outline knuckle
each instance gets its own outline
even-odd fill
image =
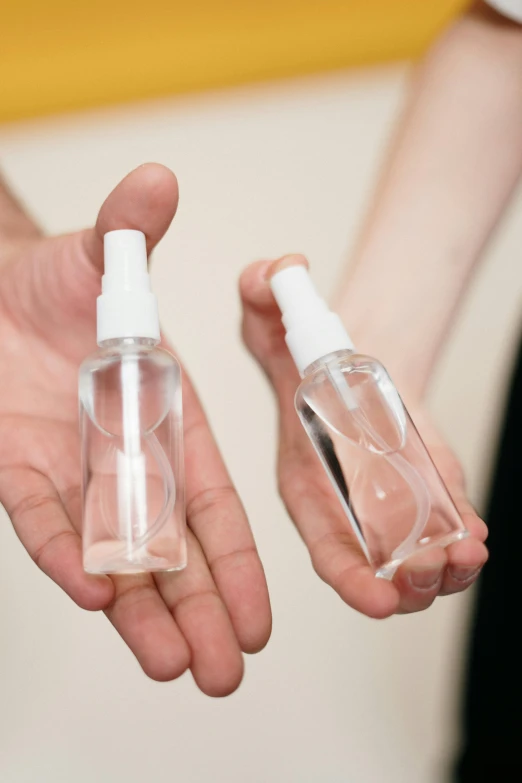
[[[45,570],[44,566],[46,558],[50,551],[55,547],[57,543],[66,539],[70,540],[71,536],[76,540],[76,533],[71,530],[61,530],[50,537],[40,546],[37,549],[30,553],[32,558],[35,563],[41,570]]]
[[[235,490],[232,485],[228,484],[221,486],[206,488],[196,493],[187,504],[186,514],[188,518],[192,518],[200,516],[227,503],[232,500],[237,500],[237,496]]]
[[[44,493],[36,493],[25,496],[16,503],[14,505],[10,510],[11,516],[21,518],[27,515],[48,507],[52,508],[57,506],[59,502],[57,498],[51,495]]]
[[[135,606],[149,600],[154,598],[157,594],[157,590],[155,585],[149,581],[132,584],[120,590],[115,597],[111,605],[107,610],[107,614],[115,611],[113,610],[121,610],[127,603],[132,602]]]

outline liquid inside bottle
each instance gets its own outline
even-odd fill
[[[91,573],[133,573],[182,569],[186,563],[181,376],[179,364],[171,354],[156,347],[157,340],[142,338],[126,338],[106,341],[99,352],[88,358],[81,367],[79,389],[82,444],[83,479],[83,541],[85,570]]]
[[[422,549],[437,546],[443,547],[467,535],[467,531],[431,458],[385,369],[375,360],[343,350],[331,354],[317,361],[307,369],[296,395],[296,409],[326,471],[346,515],[347,527],[353,530],[368,560],[379,576],[390,578],[404,560]]]

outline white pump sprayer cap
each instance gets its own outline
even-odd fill
[[[151,289],[147,263],[146,239],[143,233],[135,230],[115,230],[104,235],[104,275],[102,279],[102,293],[97,300],[97,338],[98,344],[110,339],[131,337],[160,339],[160,332],[157,300]]]
[[[282,320],[286,330],[285,340],[299,372],[303,374],[306,368],[321,358],[333,352],[346,349],[353,350],[353,344],[339,316],[330,310],[325,302],[318,294],[313,284],[307,269],[301,265],[293,265],[275,273],[270,280],[271,289],[282,313]]]

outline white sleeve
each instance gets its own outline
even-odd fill
[[[486,0],[487,3],[503,15],[514,20],[522,23],[522,0]]]

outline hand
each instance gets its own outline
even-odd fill
[[[294,409],[294,395],[300,380],[285,343],[281,316],[267,281],[270,262],[259,262],[248,267],[242,275],[240,286],[243,308],[243,338],[248,348],[265,373],[274,390],[279,408],[279,440],[278,473],[280,491],[289,513],[309,550],[314,568],[322,579],[335,589],[346,603],[368,616],[382,618],[398,613],[418,611],[429,607],[436,597],[462,591],[475,581],[488,556],[484,543],[487,533],[486,525],[475,513],[466,496],[462,468],[423,410],[409,410],[417,426],[470,534],[469,538],[452,544],[444,550],[436,548],[415,556],[399,568],[392,582],[376,578],[353,534],[347,528],[345,516]],[[295,257],[295,263],[307,263],[303,256]],[[284,259],[285,266],[293,259]]]
[[[193,387],[185,374],[184,399],[188,534],[188,567],[180,573],[112,577],[88,575],[83,571],[80,534],[80,478],[77,382],[79,363],[95,349],[95,308],[103,266],[103,234],[112,229],[131,228],[145,232],[149,252],[164,235],[176,211],[178,195],[176,178],[167,168],[151,164],[136,169],[118,185],[102,206],[95,228],[62,237],[44,238],[26,221],[21,221],[3,250],[0,242],[0,378],[0,497],[22,542],[38,566],[85,609],[104,611],[150,677],[160,681],[176,679],[189,667],[201,691],[214,696],[226,695],[237,688],[244,672],[241,651],[253,653],[261,649],[269,639],[271,623],[269,601],[263,571],[242,505],[231,483]]]

